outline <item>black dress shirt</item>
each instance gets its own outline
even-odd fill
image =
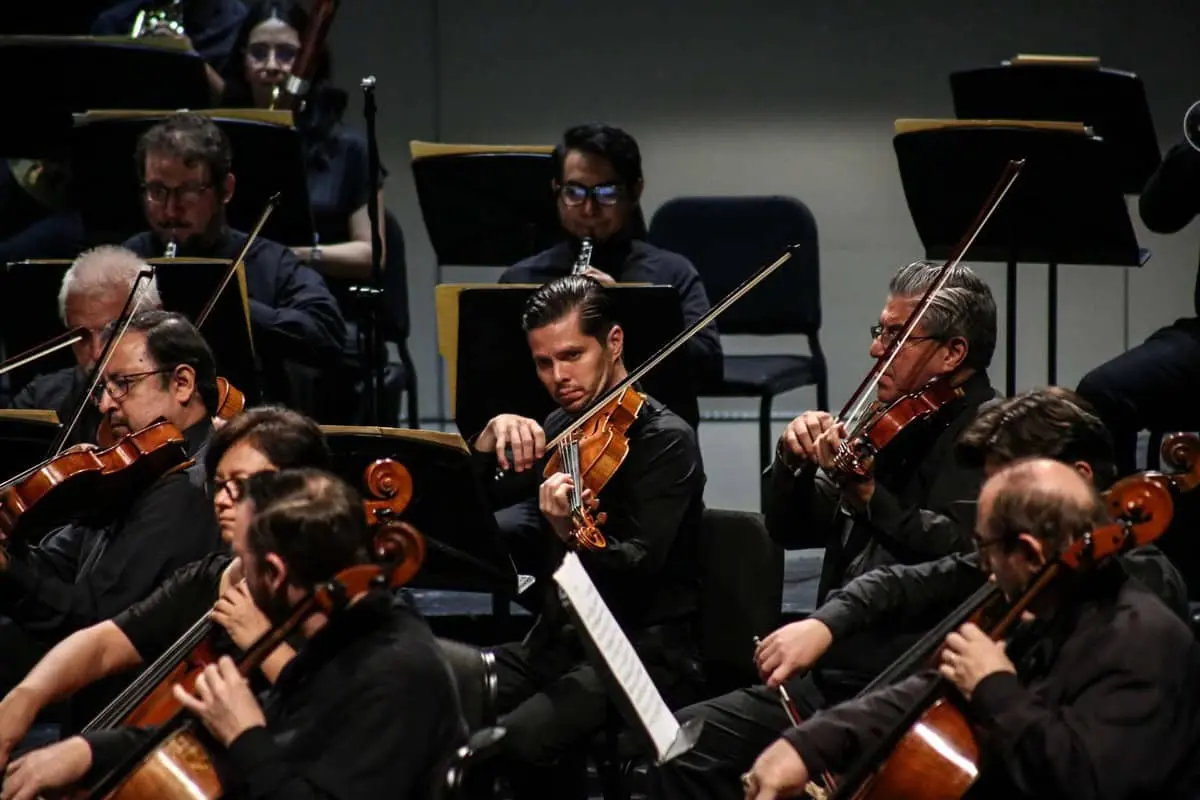
[[[772,466],[765,519],[772,538],[784,548],[825,548],[817,600],[819,608],[830,592],[876,567],[899,563],[916,564],[972,549],[970,534],[975,524],[975,501],[983,481],[983,469],[965,467],[956,459],[955,444],[982,404],[996,396],[984,373],[976,373],[963,384],[964,395],[925,419],[913,423],[877,455],[875,463],[875,492],[865,511],[853,511],[843,504],[840,491],[823,471],[806,466],[798,475],[777,456]],[[836,698],[842,694],[834,687],[840,685],[850,694],[880,673],[926,630],[914,619],[909,627],[871,631],[835,642],[813,677],[822,677],[826,691]]]
[[[698,607],[697,542],[706,479],[695,431],[674,413],[648,396],[637,420],[628,430],[629,454],[598,496],[600,508],[608,517],[601,529],[608,543],[604,549],[578,551],[579,558],[625,632],[647,626],[690,619]],[[541,483],[544,460],[522,473],[508,472],[501,480],[495,480],[495,455],[475,453],[480,483],[492,492],[497,506],[521,503],[529,510],[528,519],[537,521],[537,534],[548,550],[546,562],[555,568],[567,550],[537,510],[537,487]],[[543,426],[548,441],[569,425],[572,419],[561,409],[551,413]],[[557,593],[546,593],[552,619],[560,620]]]
[[[198,8],[208,6],[194,12],[190,9],[184,11],[186,32],[196,52],[217,72],[224,70],[233,53],[239,31],[248,13],[245,5],[239,0],[210,0],[209,2],[194,4]],[[144,8],[152,8],[167,4],[152,0],[127,0],[100,14],[93,23],[91,33],[96,36],[129,35],[138,12]]]
[[[0,571],[0,612],[14,621],[25,631],[49,645],[80,629],[110,618],[150,593],[175,570],[223,547],[209,496],[198,486],[204,469],[199,465],[164,476],[142,492],[119,518],[102,528],[74,522],[49,533],[38,545],[15,549],[6,570]],[[191,455],[202,454],[204,434],[211,428],[207,419],[185,432]]]
[[[1194,798],[1198,789],[1200,728],[1200,644],[1186,625],[1139,582],[1127,579],[1122,569],[1104,569],[1095,573],[1073,611],[1060,616],[1043,637],[1034,637],[1010,653],[1019,673],[993,673],[979,682],[968,704],[951,687],[946,695],[963,708],[981,750],[980,776],[965,798],[1070,798],[1074,800],[1144,798]],[[925,671],[899,683],[822,712],[783,734],[799,753],[811,775],[843,772],[887,733],[936,674]]]
[[[343,368],[351,358],[346,325],[337,303],[319,273],[300,263],[289,248],[261,237],[256,238],[244,260],[252,330],[261,376],[258,381],[268,400],[307,410],[297,398],[307,393],[305,388],[293,385],[296,380],[287,372],[287,361],[321,370]],[[235,258],[249,237],[245,232],[229,230],[214,246],[198,250],[178,249],[178,257]],[[165,247],[152,232],[143,232],[126,241],[124,245],[144,258],[161,257]],[[216,334],[204,331],[210,341]],[[236,383],[235,376],[226,375]]]
[[[218,755],[218,767],[229,798],[336,798],[370,800],[374,798],[424,800],[441,777],[438,768],[465,736],[466,730],[451,673],[427,624],[397,595],[376,592],[332,618],[282,671],[276,683],[261,699],[267,726],[246,730],[225,752]],[[144,731],[125,729],[84,734],[94,753],[89,782],[100,778],[146,735]]]

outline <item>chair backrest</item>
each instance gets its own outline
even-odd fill
[[[715,692],[758,682],[752,660],[755,636],[764,636],[778,626],[781,615],[783,576],[783,551],[772,541],[760,513],[708,508],[704,510],[701,524],[699,554],[702,585],[700,620],[701,653],[710,688]]]
[[[464,718],[470,731],[474,731],[494,724],[496,720],[495,708],[497,687],[493,654],[474,646],[446,639],[439,638],[438,643],[451,670],[457,689]]]
[[[403,342],[407,340],[411,329],[408,290],[406,250],[403,230],[397,217],[389,210],[385,209],[385,246],[386,254],[382,278],[383,300],[387,313],[384,319],[384,335],[389,340]]]
[[[651,219],[648,238],[651,244],[687,257],[697,269],[711,302],[717,303],[761,267],[774,261],[791,245],[799,245],[790,260],[722,315],[717,322],[721,333],[766,335],[792,333],[815,334],[821,326],[818,230],[810,209],[797,199],[781,196],[747,196],[743,197],[679,197],[660,206]]]

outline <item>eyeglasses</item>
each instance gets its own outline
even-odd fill
[[[902,327],[887,327],[877,324],[870,328],[871,340],[879,339],[884,346],[890,346],[896,339],[902,330]],[[941,337],[931,336],[909,336],[906,341],[910,342],[926,340],[940,340]]]
[[[599,206],[614,206],[619,201],[621,194],[621,186],[615,183],[601,184],[589,187],[570,181],[559,188],[559,194],[566,206],[575,207],[583,205],[590,196]]]
[[[232,502],[238,502],[244,497],[246,489],[247,478],[242,476],[237,476],[222,480],[213,479],[213,497],[215,498],[220,492],[225,491]]]
[[[204,192],[212,187],[212,183],[188,183],[173,187],[157,182],[143,184],[142,189],[148,201],[157,204],[165,204],[173,194],[179,204],[186,204],[196,202]]]
[[[982,559],[986,550],[997,545],[1005,544],[1007,540],[1003,537],[990,539],[985,540],[978,536],[973,536],[972,541],[976,554]]]
[[[134,384],[151,375],[174,373],[174,367],[167,369],[162,369],[119,375],[111,375],[106,377],[97,386],[93,393],[92,400],[98,405],[106,391],[113,401],[120,401],[126,396]]]
[[[257,42],[247,45],[246,52],[250,59],[256,62],[263,63],[268,61],[273,52],[276,62],[282,65],[288,65],[294,62],[300,49],[293,44],[272,44],[264,42]]]

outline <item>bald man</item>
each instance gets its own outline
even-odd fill
[[[826,773],[845,774],[862,754],[871,751],[933,680],[941,676],[950,684],[945,695],[962,709],[981,749],[981,771],[965,798],[1191,798],[1200,784],[1200,682],[1200,645],[1185,624],[1142,584],[1128,579],[1118,562],[1110,559],[1068,589],[1064,582],[1041,596],[1007,642],[995,642],[969,622],[947,637],[940,667],[835,707],[791,729],[764,751],[743,779],[746,799],[789,797],[801,795],[807,782]],[[980,491],[974,540],[981,564],[1010,600],[1019,596],[1044,566],[1103,520],[1103,506],[1089,482],[1068,465],[1047,458],[1017,461],[993,474]]]

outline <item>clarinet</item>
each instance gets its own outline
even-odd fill
[[[580,275],[590,268],[593,247],[591,237],[586,237],[582,239],[580,252],[572,268],[571,275]]]
[[[168,243],[168,244],[165,250],[164,258],[172,259],[176,257],[177,243],[173,240]]]

